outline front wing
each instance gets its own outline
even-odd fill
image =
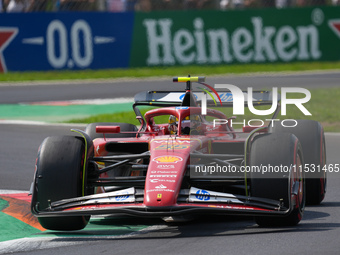
[[[280,202],[268,199],[241,196],[217,192],[209,192],[209,199],[204,199],[200,200],[192,195],[197,194],[198,189],[192,188],[189,190],[181,190],[178,201],[175,205],[168,207],[149,207],[144,205],[141,198],[142,190],[137,190],[134,188],[128,188],[128,189],[76,198],[66,199],[54,202],[50,204],[49,208],[43,210],[39,210],[39,204],[32,205],[32,213],[38,217],[73,216],[106,215],[123,214],[142,217],[160,217],[175,216],[195,214],[217,214],[253,216],[287,216],[292,209],[283,207]]]

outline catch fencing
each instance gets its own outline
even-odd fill
[[[5,12],[42,12],[85,11],[100,11],[115,12],[138,11],[142,12],[176,10],[243,10],[252,9],[275,8],[310,7],[313,6],[333,6],[340,5],[340,0],[4,0],[0,2],[3,4],[2,9]]]

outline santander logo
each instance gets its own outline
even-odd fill
[[[6,48],[15,37],[18,33],[18,28],[12,27],[0,27],[0,73],[4,73],[7,72],[7,68],[4,56],[3,57],[3,53]]]

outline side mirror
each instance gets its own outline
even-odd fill
[[[96,133],[101,133],[105,134],[106,133],[120,133],[120,126],[96,126]]]

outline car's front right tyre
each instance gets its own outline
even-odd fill
[[[82,138],[69,136],[61,136],[59,137],[49,137],[44,140],[40,147],[37,158],[32,200],[32,207],[34,210],[41,211],[47,210],[51,203],[59,200],[78,197],[85,195],[86,191],[86,173],[84,173],[84,164],[86,164],[85,151],[84,143]],[[88,223],[90,217],[84,216],[38,217],[38,220],[42,227],[52,230],[57,230],[66,231],[83,229]]]

